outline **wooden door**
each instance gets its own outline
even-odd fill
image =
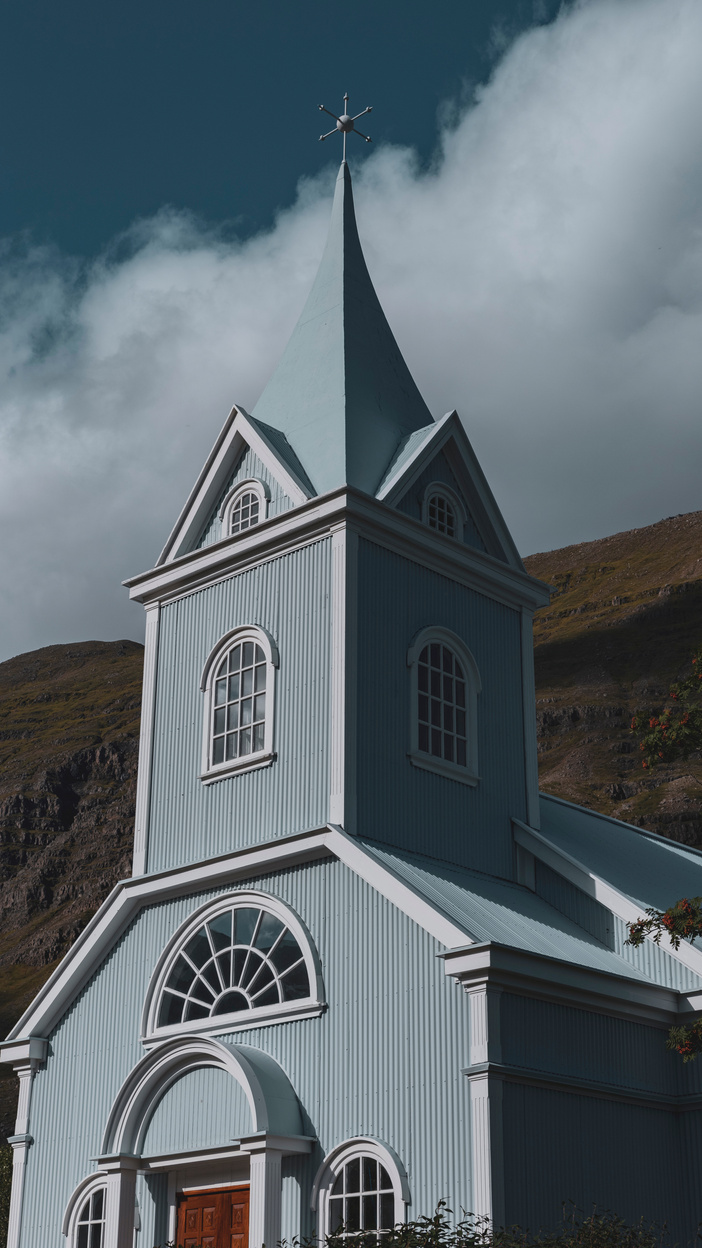
[[[249,1188],[234,1188],[214,1189],[180,1195],[178,1199],[177,1234],[176,1243],[179,1248],[248,1248]]]

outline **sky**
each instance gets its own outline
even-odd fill
[[[372,145],[349,146],[360,234],[373,280],[403,353],[435,417],[456,407],[522,554],[585,541],[700,507],[702,356],[702,7],[697,0],[589,0],[561,6],[512,0],[358,3],[331,14],[322,3],[189,3],[148,0],[116,6],[24,0],[0,13],[0,602],[0,659],[55,642],[143,637],[143,610],[129,601],[120,581],[152,566],[234,401],[251,410],[301,311],[323,247],[340,153],[335,139],[320,145],[320,102],[337,111],[347,89],[354,113],[370,102]]]

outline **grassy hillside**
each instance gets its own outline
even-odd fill
[[[553,586],[552,604],[537,614],[534,627],[540,779],[543,789],[689,844],[702,845],[702,763],[699,757],[645,774],[629,726],[633,712],[661,708],[671,682],[688,672],[692,651],[702,640],[702,511],[666,519],[655,525],[592,542],[532,556],[525,561],[528,571]]]

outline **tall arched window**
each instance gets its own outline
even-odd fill
[[[201,687],[205,695],[202,768],[201,778],[207,783],[232,773],[271,762],[274,756],[273,750],[274,671],[278,660],[276,647],[271,638],[261,628],[238,628],[222,638],[209,657],[202,676]]]
[[[377,1235],[378,1240],[396,1225],[405,1221],[406,1206],[409,1202],[409,1190],[404,1169],[393,1151],[375,1139],[363,1138],[349,1141],[332,1151],[322,1164],[313,1184],[312,1207],[318,1214],[318,1239],[323,1244],[327,1236],[350,1237],[364,1232]]]
[[[411,671],[412,700],[410,746],[410,759],[414,765],[437,772],[464,783],[475,785],[478,781],[477,726],[477,697],[481,690],[480,676],[473,656],[459,637],[443,628],[426,628],[415,638],[408,652],[407,661]]]
[[[463,539],[466,520],[466,513],[464,505],[456,493],[447,486],[437,482],[429,485],[425,491],[422,506],[422,517],[425,524],[443,535],[459,540]]]
[[[296,914],[270,895],[242,890],[201,908],[178,930],[161,957],[150,986],[142,1022],[145,1036],[160,1039],[183,1030],[215,1032],[255,1026],[269,1019],[308,1016],[323,1009],[321,975],[310,935]]]
[[[236,484],[223,501],[220,511],[220,518],[222,522],[222,537],[236,536],[257,525],[266,518],[268,501],[270,494],[264,483],[257,479],[252,478]]]

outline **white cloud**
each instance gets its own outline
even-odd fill
[[[700,148],[702,13],[698,0],[590,0],[564,12],[552,26],[528,31],[511,46],[477,100],[443,135],[434,169],[419,173],[411,153],[380,146],[356,177],[356,202],[369,268],[406,357],[435,415],[457,406],[519,545],[524,553],[599,536],[700,506],[702,352],[702,152]],[[233,401],[252,407],[302,306],[324,242],[333,174],[301,185],[298,201],[268,233],[232,246],[168,210],[133,230],[126,259],[105,259],[86,272],[49,250],[0,252],[0,522],[2,526],[3,656],[57,641],[141,635],[140,609],[128,605],[120,580],[151,565]]]

